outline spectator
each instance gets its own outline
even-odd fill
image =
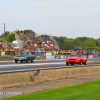
[[[86,55],[87,53],[87,59],[88,57],[89,52],[87,50]]]
[[[26,35],[24,35],[23,39],[24,37],[24,41],[26,41]]]

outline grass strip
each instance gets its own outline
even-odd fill
[[[29,94],[19,96],[4,98],[0,100],[100,100],[100,81],[94,81],[92,82],[88,82],[81,84],[66,86],[58,88],[46,90],[44,91],[36,92]]]

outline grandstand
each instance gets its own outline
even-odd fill
[[[18,42],[19,43],[20,49],[26,50],[30,50],[34,51],[39,50],[45,51],[46,50],[47,51],[54,50],[59,48],[59,46],[53,37],[50,35],[43,34],[38,36],[37,34],[34,35],[30,33],[28,34],[22,34],[24,33],[20,34],[22,33],[18,34],[16,32],[15,37],[15,38]]]

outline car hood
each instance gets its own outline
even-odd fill
[[[68,59],[73,59],[82,58],[80,57],[75,56],[73,57],[68,57]]]

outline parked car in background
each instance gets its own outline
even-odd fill
[[[15,49],[20,49],[19,42],[18,44],[17,40],[16,40],[12,42],[12,48]]]
[[[32,64],[34,59],[35,59],[35,55],[34,55],[30,52],[19,52],[17,56],[16,54],[14,57],[15,61],[16,64],[18,62],[16,61],[21,61],[21,63],[24,61],[26,61],[27,64],[29,60],[30,61],[31,61]]]
[[[87,58],[85,56],[77,55],[71,55],[65,59],[66,63],[67,66],[70,62],[71,65],[74,65],[74,63],[82,65],[80,64],[82,64],[86,65],[87,63]]]

